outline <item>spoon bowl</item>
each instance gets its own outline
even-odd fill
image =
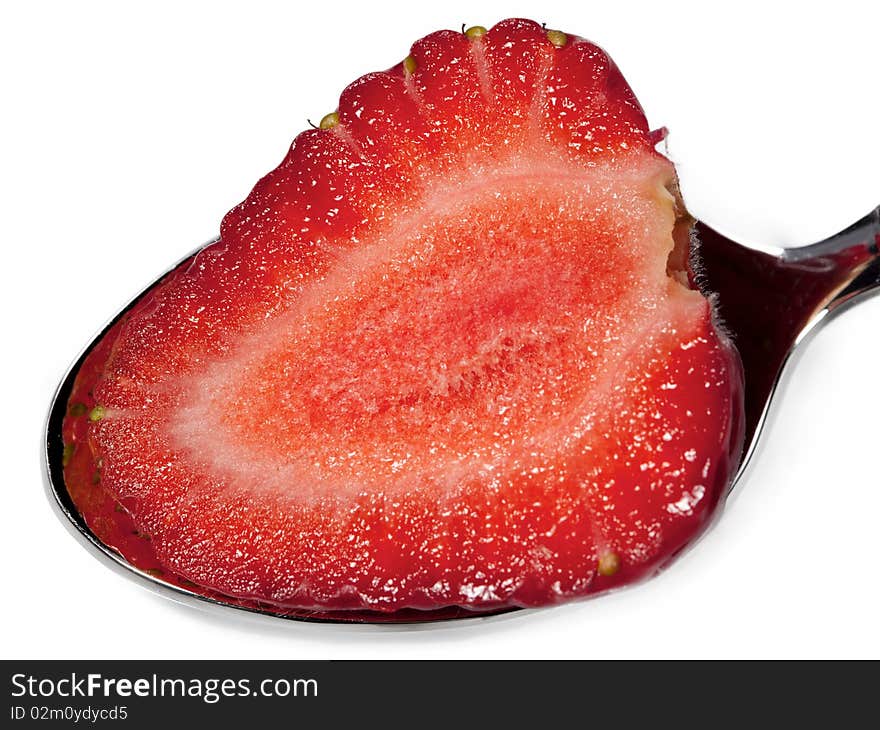
[[[817,244],[765,253],[734,242],[700,221],[694,226],[700,262],[696,277],[703,290],[713,292],[716,309],[742,360],[744,376],[744,451],[729,489],[739,482],[755,454],[770,408],[792,356],[819,325],[857,301],[880,290],[880,206],[845,230]],[[54,396],[46,425],[43,454],[46,489],[57,514],[71,533],[105,564],[163,596],[199,607],[222,607],[280,618],[318,622],[400,624],[467,619],[479,620],[523,609],[510,608],[489,612],[476,612],[457,607],[430,611],[406,610],[394,613],[286,611],[270,604],[204,591],[184,581],[135,565],[101,540],[83,519],[65,483],[62,424],[75,378],[89,353],[98,345],[104,334],[152,288],[152,284],[118,313],[88,345],[65,374]],[[170,270],[195,257],[200,248]]]

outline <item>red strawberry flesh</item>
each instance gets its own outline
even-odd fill
[[[673,165],[654,150],[642,111],[616,67],[597,45],[521,20],[508,20],[483,33],[438,32],[414,44],[408,61],[387,72],[368,74],[346,89],[327,128],[301,133],[288,155],[223,222],[220,240],[168,276],[135,304],[94,350],[78,374],[63,434],[71,452],[65,478],[82,513],[125,556],[202,592],[302,611],[395,613],[460,606],[475,611],[546,604],[603,591],[653,573],[703,530],[728,483],[739,449],[740,378],[736,354],[715,326],[710,302],[683,283],[687,220],[677,196]],[[135,555],[126,532],[150,536],[148,554]]]

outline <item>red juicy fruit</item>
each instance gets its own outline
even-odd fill
[[[491,28],[436,32],[415,43],[407,60],[391,70],[362,77],[343,92],[338,110],[296,138],[287,158],[223,221],[220,239],[166,277],[135,304],[89,355],[76,381],[65,426],[68,483],[87,520],[132,562],[145,561],[198,591],[306,611],[396,612],[457,606],[479,611],[546,604],[607,590],[655,572],[704,529],[730,478],[741,444],[738,358],[716,326],[709,300],[687,283],[688,219],[678,199],[673,165],[656,151],[642,111],[616,66],[597,45],[523,20],[506,20]],[[149,556],[135,556],[125,529],[149,536]]]

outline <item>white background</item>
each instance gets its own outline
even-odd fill
[[[710,657],[880,657],[878,418],[880,410],[880,297],[861,304],[822,330],[797,365],[759,458],[712,533],[666,574],[634,589],[597,600],[495,620],[413,629],[342,628],[210,614],[161,599],[106,569],[76,543],[52,513],[40,478],[41,429],[53,390],[68,364],[109,316],[167,266],[216,233],[222,215],[247,194],[254,181],[280,161],[295,134],[333,108],[341,88],[363,72],[388,67],[407,54],[410,42],[432,30],[523,15],[590,38],[609,50],[638,94],[653,126],[669,126],[669,144],[691,212],[738,239],[764,245],[807,243],[834,233],[880,203],[879,6],[872,2],[715,3],[532,2],[351,3],[338,1],[307,3],[96,3],[5,3],[0,20],[0,149],[3,344],[2,491],[0,645],[3,658]]]

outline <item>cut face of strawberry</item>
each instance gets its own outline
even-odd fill
[[[134,563],[199,592],[268,604],[280,610],[356,616],[461,608],[476,611],[549,604],[602,591],[653,574],[702,531],[730,480],[740,448],[740,376],[737,356],[715,324],[708,298],[688,285],[688,226],[671,163],[656,152],[641,108],[614,63],[594,44],[523,20],[507,20],[491,28],[429,34],[395,69],[362,77],[343,92],[338,110],[296,138],[287,158],[223,221],[220,239],[168,275],[137,302],[90,353],[76,379],[64,428],[69,491],[96,533]]]

